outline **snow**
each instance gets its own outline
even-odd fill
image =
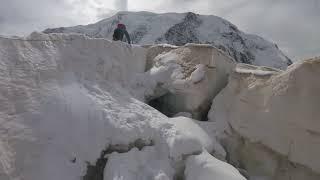
[[[82,179],[86,172],[88,163],[94,166],[103,151],[114,153],[106,154],[108,161],[105,171],[105,179],[157,179],[162,180],[173,179],[173,174],[177,173],[176,167],[184,163],[183,159],[195,154],[199,154],[205,151],[216,152],[223,155],[225,152],[220,144],[191,119],[181,117],[170,119],[156,110],[135,98],[134,95],[141,94],[137,80],[144,72],[146,64],[146,49],[135,45],[131,47],[121,42],[113,42],[103,39],[93,39],[77,34],[49,34],[34,33],[28,37],[20,39],[0,38],[0,154],[0,180],[55,180],[60,179],[77,180]],[[136,141],[142,142],[142,151],[136,150]],[[152,86],[153,79],[149,79],[146,87]],[[117,148],[128,151],[125,153],[117,153]]]
[[[187,155],[191,155],[190,152],[194,152],[191,154],[201,154],[202,151],[206,152],[215,150],[215,151],[224,154],[225,152],[222,146],[208,136],[204,130],[191,119],[182,117],[172,118],[171,117],[170,122],[176,130],[177,134],[172,138],[168,138],[169,154],[163,153],[164,151],[160,151],[152,146],[148,146],[139,151],[136,147],[127,153],[113,153],[108,156],[108,163],[105,169],[105,176],[104,180],[123,179],[129,179],[136,180],[151,179],[168,180],[173,178],[175,170],[172,166],[172,160],[179,162],[184,159],[181,159]],[[205,147],[205,150],[201,149]],[[176,157],[180,157],[177,160]]]
[[[195,68],[197,69],[191,73],[190,78],[191,82],[193,82],[195,84],[199,82],[205,78],[205,72],[206,74],[205,65],[201,64],[197,65]]]
[[[214,152],[214,154],[220,157],[225,157],[226,153],[224,149],[218,142],[215,138],[214,136],[209,136],[207,132],[199,125],[193,120],[189,118],[185,117],[178,117],[174,118],[171,118],[171,120],[174,124],[180,131],[184,133],[182,136],[184,137],[188,137],[189,136],[197,139],[202,145],[201,147],[203,147],[209,152]],[[178,152],[185,151],[182,149]],[[183,146],[179,147],[183,148]]]
[[[285,69],[287,68],[282,68],[288,65],[288,57],[281,51],[276,47],[276,45],[268,41],[267,41],[260,37],[255,35],[246,34],[244,37],[246,43],[249,49],[252,49],[253,54],[256,58],[255,57],[256,61],[254,64],[255,65],[263,66],[272,67],[279,69]]]
[[[108,156],[108,162],[106,167],[104,171],[105,177],[104,175],[104,180],[148,180],[152,179],[157,180],[169,180],[173,179],[175,169],[171,166],[170,161],[167,157],[157,153],[157,150],[153,147],[146,147],[140,151],[136,147],[127,153],[113,153]]]
[[[232,162],[245,168],[253,178],[271,177],[280,171],[287,177],[295,176],[307,179],[320,171],[318,153],[320,149],[318,114],[320,86],[318,82],[319,72],[319,59],[308,60],[294,64],[285,71],[267,67],[260,67],[244,64],[235,64],[233,59],[219,50],[209,45],[188,44],[181,47],[166,45],[144,47],[101,39],[97,39],[78,34],[50,34],[34,33],[24,38],[0,37],[0,180],[54,180],[58,179],[79,180],[87,173],[88,165],[95,166],[98,159],[104,158],[107,162],[104,172],[104,180],[141,179],[171,180],[184,173],[185,179],[217,179],[240,180],[245,179],[237,169],[219,160],[236,157],[239,161]],[[160,97],[177,117],[169,118],[144,102]],[[214,98],[208,117],[210,122],[199,122],[189,117],[202,117]],[[229,147],[230,140],[235,150]],[[153,17],[154,13],[147,16]]]
[[[160,47],[158,46],[166,48],[170,48],[175,49],[173,48],[177,48],[179,47],[174,45],[168,44],[164,44],[166,43],[162,44],[160,44],[156,46]]]
[[[33,39],[37,41],[32,41],[0,39],[1,73],[1,84],[0,97],[2,104],[0,108],[0,147],[1,151],[0,160],[0,180],[15,179],[37,180],[44,179],[77,179],[85,174],[86,162],[94,163],[99,156],[102,150],[112,143],[118,144],[132,142],[140,135],[139,131],[131,132],[130,137],[125,136],[130,134],[119,131],[114,137],[112,133],[121,127],[130,130],[134,125],[124,124],[120,126],[119,122],[124,122],[130,119],[140,119],[139,114],[145,114],[146,106],[135,100],[120,87],[125,86],[133,74],[144,71],[145,61],[145,49],[133,46],[130,50],[124,45],[100,39],[89,39],[83,36],[75,35],[47,35],[35,33],[25,39]],[[148,117],[161,118],[166,118],[162,115],[155,112]],[[118,84],[104,84],[107,82],[118,82]],[[42,38],[46,40],[50,39],[55,41],[39,41]],[[134,122],[137,127],[141,121]],[[70,162],[76,157],[76,163]],[[133,107],[141,107],[140,111]],[[142,119],[148,119],[146,114]]]
[[[205,44],[210,44],[225,50],[235,59],[239,62],[247,63],[251,63],[255,65],[267,66],[285,70],[291,62],[276,45],[258,36],[242,33],[236,26],[225,20],[217,16],[199,15],[194,14],[189,20],[184,19],[191,13],[170,13],[158,14],[147,12],[119,12],[118,14],[94,24],[83,26],[68,27],[61,29],[51,29],[44,31],[50,33],[50,32],[79,33],[86,34],[91,37],[95,37],[112,39],[112,35],[116,24],[120,22],[126,24],[128,30],[131,35],[133,42],[141,45],[150,44],[168,43],[168,41],[176,41],[173,39],[184,41],[187,39],[189,34],[181,35],[180,30],[187,27],[178,27],[179,23],[186,22],[185,23],[193,23],[184,21],[192,21],[196,20],[200,24],[194,27],[187,26],[194,35],[192,37],[193,41]]]
[[[192,114],[188,112],[180,112],[176,114],[175,113],[174,117],[178,117],[182,116],[183,117],[192,118]]]
[[[280,70],[267,67],[259,66],[254,66],[246,64],[240,64],[242,63],[238,64],[237,65],[235,69],[236,74],[237,73],[244,74],[251,74],[259,76],[266,76],[278,74],[279,72],[283,72]]]
[[[130,86],[131,91],[135,98],[145,101],[151,100],[166,94],[169,90],[173,90],[171,85],[173,81],[177,78],[181,77],[181,68],[179,65],[171,63],[171,64],[165,66],[155,67],[154,67],[147,72],[143,74],[138,74],[135,76],[135,80],[131,81]]]
[[[139,76],[137,76],[135,81],[133,81],[131,89],[139,89],[138,93],[134,96],[138,98],[147,101],[160,98],[163,103],[164,112],[168,111],[167,115],[171,117],[180,112],[187,112],[192,114],[192,118],[199,120],[205,116],[212,100],[227,84],[229,74],[235,66],[234,60],[229,56],[210,45],[206,45],[186,44],[188,45],[163,51],[162,46],[155,45],[151,48],[152,52],[158,52],[158,55],[154,54],[153,67],[145,73]]]
[[[245,179],[239,172],[239,171],[230,165],[217,159],[212,156],[206,151],[205,150],[202,154],[198,155],[191,156],[187,158],[185,174],[186,180],[213,180],[211,179],[218,180],[245,180]]]
[[[65,32],[77,32],[86,34],[90,36],[99,37],[107,37],[108,39],[112,39],[112,33],[118,21],[126,25],[128,32],[133,33],[136,31],[141,31],[144,36],[140,40],[140,44],[153,44],[159,36],[159,34],[163,34],[171,27],[183,19],[185,15],[181,14],[173,13],[157,14],[149,12],[119,12],[116,16],[101,21],[97,23],[86,26],[77,26],[69,28],[65,28]]]
[[[203,20],[203,25],[199,27],[199,37],[201,42],[213,42],[217,46],[222,45],[226,47],[231,47],[235,50],[244,54],[249,48],[249,52],[254,56],[254,60],[253,64],[255,65],[272,67],[280,69],[285,69],[288,65],[288,58],[284,54],[284,53],[277,49],[275,45],[258,36],[254,35],[246,34],[238,30],[236,26],[221,18],[214,16],[201,16],[202,22]],[[221,34],[233,35],[231,39],[225,37]],[[236,37],[234,34],[237,34]],[[210,29],[210,31],[207,30]]]

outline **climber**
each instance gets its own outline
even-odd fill
[[[131,44],[131,42],[129,34],[126,29],[126,26],[123,24],[118,24],[117,28],[114,30],[113,39],[115,41],[123,41],[123,37],[125,34],[128,44]]]

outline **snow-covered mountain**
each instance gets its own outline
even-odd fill
[[[97,23],[84,26],[66,27],[45,30],[44,33],[80,33],[88,35],[89,37],[106,38],[111,39],[114,29],[118,23],[125,23],[131,36],[133,43],[140,44],[153,44],[166,43],[174,45],[183,45],[187,43],[200,43],[211,44],[226,52],[234,58],[238,62],[265,66],[269,66],[277,68],[284,69],[293,62],[286,56],[281,51],[276,44],[269,42],[259,36],[242,33],[235,25],[219,17],[215,16],[200,15],[189,12],[190,13],[174,13],[158,14],[147,12],[120,12],[109,18],[103,20]]]

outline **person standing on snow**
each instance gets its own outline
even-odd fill
[[[113,39],[115,41],[123,41],[123,37],[125,34],[128,44],[131,44],[131,40],[129,34],[126,29],[126,26],[123,24],[118,24],[116,29],[114,30]]]

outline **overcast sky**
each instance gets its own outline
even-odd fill
[[[35,30],[40,31],[49,27],[71,26],[73,25],[93,23],[104,18],[109,16],[118,10],[140,11],[143,10],[157,12],[183,12],[192,11],[201,14],[211,14],[223,17],[239,27],[243,31],[259,35],[278,44],[282,50],[292,58],[297,59],[305,58],[315,56],[320,56],[320,0],[127,0],[26,0],[0,0],[0,35],[25,35]]]

